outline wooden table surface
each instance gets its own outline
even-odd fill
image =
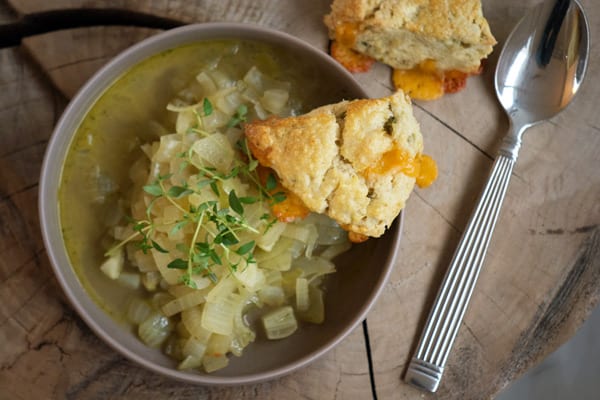
[[[119,51],[158,31],[184,23],[214,21],[246,21],[289,32],[324,50],[329,42],[321,18],[330,9],[328,0],[219,0],[189,1],[5,0],[0,3],[0,237],[0,399],[135,399],[139,398],[222,399],[373,399],[372,389],[380,399],[488,399],[573,335],[600,297],[600,90],[599,69],[600,5],[592,0],[582,0],[591,25],[592,53],[587,79],[570,108],[549,122],[531,129],[525,139],[483,270],[448,363],[446,374],[437,395],[424,394],[404,384],[401,379],[438,287],[492,163],[494,152],[508,124],[493,92],[493,72],[502,43],[525,10],[537,1],[484,1],[484,10],[498,43],[482,76],[471,78],[465,91],[433,102],[415,102],[415,113],[425,137],[426,152],[438,161],[441,176],[431,188],[416,191],[408,202],[399,258],[388,284],[364,324],[332,351],[308,367],[283,378],[256,385],[226,388],[202,387],[173,381],[148,371],[123,358],[97,338],[71,308],[53,276],[41,239],[37,208],[38,179],[44,151],[53,128],[68,100],[91,74]],[[390,69],[378,64],[369,72],[355,76],[373,97],[391,93]],[[373,364],[370,369],[366,350],[369,346]]]

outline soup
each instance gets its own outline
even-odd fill
[[[235,136],[235,127],[246,118],[264,118],[273,113],[297,114],[306,111],[318,105],[339,100],[337,87],[324,87],[317,70],[283,49],[252,42],[223,40],[198,43],[167,51],[145,60],[118,79],[99,99],[87,113],[72,142],[65,162],[59,194],[62,228],[69,255],[81,281],[95,301],[116,319],[136,330],[144,338],[142,321],[151,316],[138,317],[143,304],[151,304],[151,311],[160,310],[211,280],[215,286],[233,276],[240,282],[237,271],[221,268],[217,275],[208,268],[193,276],[180,271],[173,259],[169,264],[170,270],[152,283],[147,283],[150,271],[143,271],[141,282],[126,261],[125,274],[120,271],[109,280],[105,259],[117,254],[110,249],[130,247],[129,263],[136,263],[134,254],[141,255],[139,245],[143,236],[136,237],[134,232],[122,232],[127,226],[122,220],[137,217],[131,209],[136,199],[131,189],[135,181],[132,167],[147,159],[149,169],[163,139],[175,135],[182,138],[197,135],[202,138],[203,132],[193,132],[194,113],[189,112],[191,106],[203,113],[198,120],[206,126],[228,107],[222,97],[212,101],[200,94],[211,84],[217,89],[227,89],[231,82],[244,82],[251,87],[256,81],[269,82],[270,97],[261,111],[257,106],[247,110],[253,103],[231,105],[233,113],[214,125],[223,129],[222,136],[234,146],[241,138]],[[198,358],[189,360],[190,355],[176,353],[206,350],[212,346],[217,361],[203,367],[208,371],[225,366],[222,351],[225,331],[217,330],[218,340],[206,339],[205,348],[198,350],[198,343],[191,343],[191,328],[175,316],[163,338],[149,337],[148,344],[162,347],[177,358],[183,359],[180,368],[199,367]],[[165,176],[159,173],[143,187],[143,196],[164,194],[169,188],[178,187],[175,182],[164,182],[168,187],[160,189],[158,194],[148,188],[162,183]],[[288,318],[290,309],[265,299],[255,301],[264,309],[275,308],[272,319]],[[268,232],[265,228],[259,235],[243,243],[234,243],[233,252],[246,254],[247,249],[261,246],[256,242]],[[155,262],[167,245],[157,239],[146,242]],[[340,235],[335,225],[312,219],[308,222],[320,226],[330,236]],[[268,323],[264,322],[268,336],[283,337],[295,329],[269,334]],[[231,192],[229,188],[227,204],[231,216],[235,214]],[[288,301],[299,302],[297,292],[286,295]],[[291,267],[270,266],[270,270],[289,271]],[[259,251],[270,251],[275,242],[262,246]],[[323,244],[344,244],[344,240],[329,242],[326,237]],[[158,316],[150,325],[162,323],[164,316]],[[309,256],[309,246],[305,245],[300,251]],[[169,291],[168,284],[184,288]],[[320,249],[332,257],[336,251]],[[216,257],[220,259],[229,250],[222,250]],[[181,189],[173,198],[179,198],[185,189]],[[133,280],[116,279],[133,275]],[[195,140],[186,150],[197,147]],[[173,176],[180,166],[167,174]],[[115,235],[115,226],[123,228]],[[164,279],[176,273],[174,280]],[[257,96],[267,97],[265,90]],[[168,341],[169,336],[181,342]],[[171,226],[166,237],[175,230]],[[165,108],[169,103],[172,113]],[[320,286],[317,280],[312,288]],[[325,267],[326,273],[334,271]],[[170,251],[178,251],[175,245]],[[218,198],[220,192],[213,190]],[[134,237],[130,242],[125,237]]]

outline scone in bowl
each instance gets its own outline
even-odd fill
[[[241,51],[237,41],[251,42],[249,54],[241,62],[251,65],[255,62],[288,71],[291,79],[298,83],[295,96],[302,99],[306,109],[341,100],[367,97],[366,93],[352,77],[325,53],[287,34],[251,25],[226,23],[211,23],[185,26],[148,38],[117,56],[89,80],[70,103],[57,125],[48,147],[41,174],[39,207],[44,242],[56,276],[74,308],[93,331],[108,344],[129,359],[153,371],[183,381],[211,385],[238,385],[273,379],[305,366],[334,347],[362,321],[382,290],[393,266],[401,229],[401,216],[383,237],[354,246],[336,259],[336,273],[329,276],[325,286],[325,321],[321,324],[304,324],[292,335],[282,340],[266,340],[260,326],[253,327],[257,333],[256,340],[245,349],[241,357],[231,356],[228,367],[209,374],[193,370],[177,370],[177,362],[139,340],[133,328],[125,323],[122,314],[126,297],[121,289],[100,272],[104,250],[103,238],[116,207],[114,192],[125,189],[130,161],[126,155],[150,137],[160,135],[166,122],[155,123],[165,112],[165,106],[185,81],[194,78],[196,67]],[[127,79],[125,93],[111,93],[117,82]],[[197,43],[207,44],[210,49],[196,55],[193,49]],[[192,49],[182,56],[172,56],[181,48]],[[151,69],[143,67],[149,60],[155,64]],[[108,191],[100,191],[97,186],[109,187]],[[261,51],[252,51],[253,46]]]

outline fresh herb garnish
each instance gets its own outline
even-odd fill
[[[204,98],[203,103],[203,111],[205,116],[209,116],[211,115],[213,111],[213,107],[212,104],[208,98]]]
[[[228,171],[224,172],[212,167],[200,164],[197,158],[193,157],[191,150],[178,153],[177,156],[185,166],[176,174],[159,175],[156,179],[142,188],[147,197],[146,219],[138,220],[131,218],[128,221],[134,232],[106,253],[111,254],[119,248],[131,242],[144,252],[155,251],[161,253],[171,253],[156,235],[181,235],[183,230],[185,240],[176,244],[172,260],[167,264],[167,268],[182,271],[181,282],[192,288],[197,288],[195,277],[206,277],[213,282],[217,281],[216,267],[224,266],[235,273],[242,264],[246,265],[256,263],[252,253],[256,245],[254,240],[243,239],[249,234],[265,233],[277,220],[269,213],[264,213],[259,219],[262,225],[260,231],[248,222],[246,207],[262,201],[274,204],[285,199],[285,194],[281,192],[273,193],[277,187],[277,179],[273,173],[269,174],[263,186],[258,173],[258,162],[252,155],[245,140],[237,142],[237,147],[243,154]],[[165,226],[154,217],[152,210],[155,204],[167,202],[174,207],[179,215],[177,219]],[[256,187],[255,194],[240,196],[227,180],[240,179]],[[244,119],[248,109],[240,108],[236,114],[238,123]],[[205,115],[212,113],[212,106],[206,98],[203,105]],[[206,189],[219,199],[199,201],[194,199],[212,197],[206,195]],[[185,167],[189,167],[186,171],[187,179],[181,175]],[[190,171],[195,174],[195,179],[189,179]],[[174,184],[175,181],[184,183]]]
[[[227,125],[228,128],[239,126],[241,123],[246,121],[248,110],[247,106],[243,104],[241,104],[237,109],[235,113]]]
[[[269,174],[266,181],[265,188],[267,191],[271,191],[276,188],[277,184],[277,181],[274,174],[273,173],[269,173]]]

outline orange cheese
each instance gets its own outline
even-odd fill
[[[393,82],[396,89],[401,89],[413,99],[424,100],[432,100],[440,97],[445,93],[455,93],[463,89],[466,85],[466,80],[470,74],[456,70],[444,71],[436,69],[435,61],[431,60],[426,60],[416,67],[412,69],[405,70],[395,69],[393,72]]]
[[[418,166],[415,158],[411,157],[405,150],[399,148],[395,148],[384,153],[383,155],[375,164],[370,166],[365,170],[364,175],[368,177],[371,174],[380,175],[397,172],[401,172],[408,176],[413,177],[417,175]]]
[[[279,221],[288,223],[298,219],[302,219],[308,216],[310,211],[298,196],[281,187],[281,192],[285,193],[286,199],[281,202],[271,205],[271,212]]]
[[[335,40],[332,41],[330,48],[330,55],[352,73],[361,72],[367,72],[375,61],[373,58],[355,51],[353,48],[356,42],[358,30],[358,23],[352,22],[345,22],[337,25],[335,29]]]
[[[459,71],[454,70],[444,73],[444,93],[455,93],[463,89],[466,85],[466,81],[469,75],[466,73]]]
[[[358,30],[358,24],[353,22],[346,22],[338,24],[335,28],[335,38],[337,42],[344,46],[349,47],[353,47],[356,41],[357,34]]]
[[[419,172],[416,178],[416,183],[420,188],[424,188],[430,186],[434,182],[438,175],[438,171],[436,163],[430,156],[426,155],[419,155]]]
[[[285,196],[285,200],[271,205],[271,212],[279,221],[288,223],[298,219],[304,219],[310,212],[310,211],[299,197],[282,186],[277,178],[277,186],[268,192],[272,195],[279,193],[283,193]],[[259,165],[257,168],[257,173],[262,184],[265,185],[270,174],[276,175],[274,171],[270,168]]]
[[[394,69],[392,78],[395,87],[402,90],[413,99],[426,100],[432,100],[441,97],[444,93],[444,82],[443,75],[436,70],[435,65],[435,61],[431,60],[426,60],[418,66],[412,69],[404,70],[398,69]]]
[[[367,177],[372,174],[376,174],[381,175],[389,173],[401,172],[407,176],[415,178],[418,186],[422,188],[429,186],[437,177],[437,166],[434,160],[430,156],[419,154],[415,157],[411,157],[405,150],[399,148],[395,148],[385,153],[374,165],[367,168],[363,173]]]
[[[373,58],[357,52],[349,46],[347,46],[341,42],[336,40],[331,42],[330,50],[331,56],[341,64],[345,68],[349,71],[354,73],[361,72],[367,72],[375,61]]]

